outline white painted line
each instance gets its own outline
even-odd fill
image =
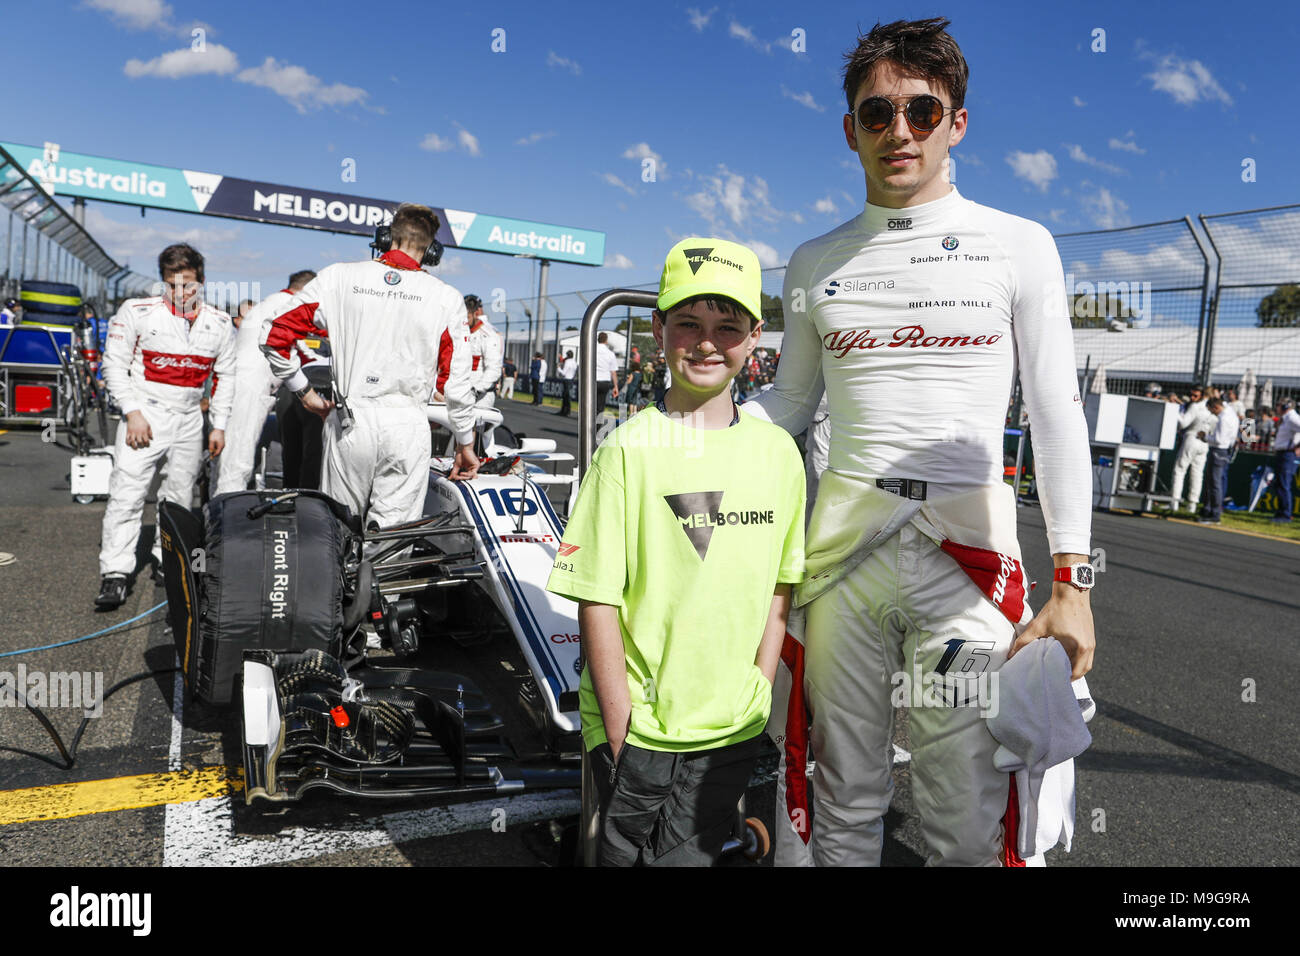
[[[173,698],[174,704],[171,723],[171,736],[169,749],[168,766],[169,771],[181,770],[181,754],[183,731],[183,709],[184,691],[183,676],[181,670],[181,663],[178,653],[174,657],[177,669],[175,673],[173,691]]]
[[[519,825],[579,813],[580,801],[576,790],[559,790],[530,793],[449,806],[397,812],[360,820],[341,821],[328,827],[292,827],[261,837],[233,833],[233,805],[231,796],[215,797],[195,802],[168,805],[164,852],[164,866],[262,866],[476,830],[488,830],[500,815],[493,812],[504,809],[506,832],[513,832]]]

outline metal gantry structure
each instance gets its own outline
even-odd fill
[[[147,293],[154,280],[117,262],[90,234],[79,220],[58,202],[52,190],[33,178],[11,154],[0,147],[0,202],[6,222],[0,283],[0,298],[16,297],[23,279],[71,283],[81,288],[83,300],[95,303],[102,315],[123,298]]]

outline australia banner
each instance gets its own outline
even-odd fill
[[[371,235],[376,225],[388,222],[398,202],[253,181],[221,175],[111,159],[64,151],[56,147],[41,148],[0,142],[29,175],[51,194],[358,235]],[[605,236],[603,232],[494,216],[433,206],[441,224],[438,240],[449,247],[596,266],[603,265]]]

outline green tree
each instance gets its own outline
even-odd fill
[[[1073,327],[1081,329],[1098,328],[1107,328],[1113,319],[1129,320],[1135,313],[1122,296],[1105,291],[1100,294],[1074,294],[1071,304],[1071,319]]]
[[[1261,300],[1256,310],[1259,327],[1283,328],[1300,326],[1300,284],[1288,283],[1279,286]]]
[[[782,302],[779,296],[774,296],[760,292],[761,299],[760,306],[764,323],[764,331],[784,331],[784,316]]]

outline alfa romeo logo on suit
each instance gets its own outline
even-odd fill
[[[384,281],[390,286],[399,284],[401,280],[401,274],[394,270],[390,270],[384,274]]]
[[[958,247],[959,243],[958,239],[953,236],[948,236],[943,239],[941,244],[944,249],[948,251],[952,251]]]

